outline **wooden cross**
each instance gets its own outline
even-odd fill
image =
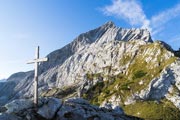
[[[39,58],[39,45],[36,49],[35,55],[35,59],[27,62],[27,64],[33,64],[34,63],[35,64],[34,77],[34,103],[35,107],[38,107],[38,67],[40,62],[43,62],[48,61],[48,58]]]

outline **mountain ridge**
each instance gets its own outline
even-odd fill
[[[129,113],[129,108],[132,104],[136,105],[141,100],[147,101],[149,100],[160,101],[164,99],[168,100],[180,110],[180,99],[177,92],[172,91],[175,90],[180,90],[179,81],[180,83],[180,75],[177,71],[180,69],[179,60],[174,54],[174,50],[167,44],[161,41],[152,41],[150,34],[146,29],[126,29],[115,26],[113,22],[107,22],[107,23],[93,30],[81,34],[70,43],[62,48],[48,54],[49,61],[41,64],[39,70],[39,90],[40,96],[47,97],[54,97],[64,99],[74,97],[81,97],[88,100],[93,104],[102,106],[110,105],[113,109],[117,106],[126,106],[124,109],[130,114],[139,117],[144,117],[136,113]],[[3,105],[15,99],[33,98],[33,78],[34,74],[32,70],[28,72],[14,74],[8,78],[7,83],[0,84],[1,85],[0,98],[0,104]]]
[[[111,37],[113,38],[106,38],[107,36],[101,40],[101,42],[105,42],[106,40],[110,40],[110,39],[114,40],[118,40],[127,41],[133,39],[138,39],[142,37],[146,42],[153,42],[151,38],[150,33],[146,30],[148,29],[125,29],[117,27],[115,25],[111,20],[103,25],[93,30],[91,30],[85,33],[80,34],[79,36],[75,38],[72,42],[60,49],[54,51],[47,55],[48,58],[53,58],[50,56],[53,56],[54,58],[53,54],[59,55],[55,57],[57,59],[50,59],[50,61],[42,64],[41,66],[47,66],[45,67],[46,69],[50,68],[50,66],[54,67],[56,65],[48,65],[49,63],[54,62],[57,64],[61,64],[66,59],[77,51],[79,48],[84,46],[88,44],[91,44],[96,41],[97,42],[103,35],[107,30],[112,28],[114,30],[117,32],[117,35]],[[40,71],[43,71],[43,69],[44,68],[40,67]],[[63,61],[56,61],[58,58]],[[128,39],[128,34],[132,35]],[[119,35],[120,34],[126,34],[125,36]],[[63,52],[67,54],[65,55],[63,55]],[[135,32],[134,35],[131,33]],[[61,58],[65,56],[67,57],[63,58]],[[109,32],[113,32],[115,31],[111,31]],[[122,33],[121,32],[122,30]]]

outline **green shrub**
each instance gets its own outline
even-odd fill
[[[125,83],[120,86],[120,90],[130,90],[130,85],[134,83],[135,82],[129,82]]]
[[[147,73],[142,70],[138,70],[140,71],[135,72],[133,76],[133,79],[141,78],[145,76]]]
[[[107,94],[111,93],[110,92],[109,88],[108,90],[107,88],[104,92]]]

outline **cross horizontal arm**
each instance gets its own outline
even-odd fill
[[[48,58],[38,58],[40,59],[35,59],[27,62],[27,64],[37,63],[42,62],[48,61]]]

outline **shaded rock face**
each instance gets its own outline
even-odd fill
[[[1,120],[23,120],[21,118],[14,115],[3,113],[5,114],[1,114],[0,117]]]
[[[139,29],[125,29],[117,27],[111,22],[109,22],[95,29],[80,35],[76,38],[71,43],[60,49],[53,52],[48,55],[49,61],[40,65],[39,74],[39,94],[49,89],[56,87],[60,88],[64,86],[79,86],[83,84],[85,79],[85,76],[88,71],[92,71],[91,61],[96,59],[97,63],[93,64],[100,64],[99,69],[93,70],[94,72],[99,71],[103,67],[107,66],[111,64],[116,64],[115,60],[111,61],[111,58],[121,56],[120,54],[126,49],[126,45],[131,50],[132,45],[128,46],[122,42],[129,41],[135,40],[138,42],[140,38],[144,45],[145,43],[152,42],[150,34],[147,30]],[[1,87],[2,91],[0,93],[0,101],[1,99],[0,105],[2,105],[9,101],[11,101],[17,98],[32,98],[33,92],[33,70],[28,72],[22,72],[14,74],[6,80],[9,81]],[[115,55],[111,56],[111,52],[116,49],[113,49],[115,47],[121,47],[119,50],[120,53],[112,53]],[[121,41],[122,45],[119,46],[118,41]],[[98,54],[99,51],[101,56],[94,56]],[[114,50],[112,50],[106,54],[111,48]],[[98,59],[102,57],[99,61]],[[9,91],[7,92],[4,91]]]
[[[8,78],[6,82],[2,83],[0,83],[0,105],[3,105],[9,101],[11,101],[18,98],[31,98],[33,93],[33,91],[29,91],[31,92],[27,95],[24,94],[29,90],[32,89],[33,85],[33,78],[34,74],[33,71],[28,71],[30,72],[18,73],[14,74],[9,78]]]
[[[173,53],[178,57],[180,57],[180,50],[176,51]]]
[[[67,99],[67,100],[63,102],[59,99],[55,98],[41,98],[40,101],[42,102],[39,106],[37,113],[34,109],[32,104],[31,106],[31,100],[26,100],[29,102],[25,103],[25,99],[17,100],[10,103],[6,105],[5,106],[7,110],[3,113],[0,113],[0,117],[4,120],[52,120],[78,120],[76,119],[83,120],[90,120],[88,119],[97,120],[112,120],[116,119],[119,120],[123,120],[140,119],[134,117],[125,115],[121,108],[121,111],[113,109],[100,108],[96,106],[90,105],[89,102],[80,98],[75,98]]]

